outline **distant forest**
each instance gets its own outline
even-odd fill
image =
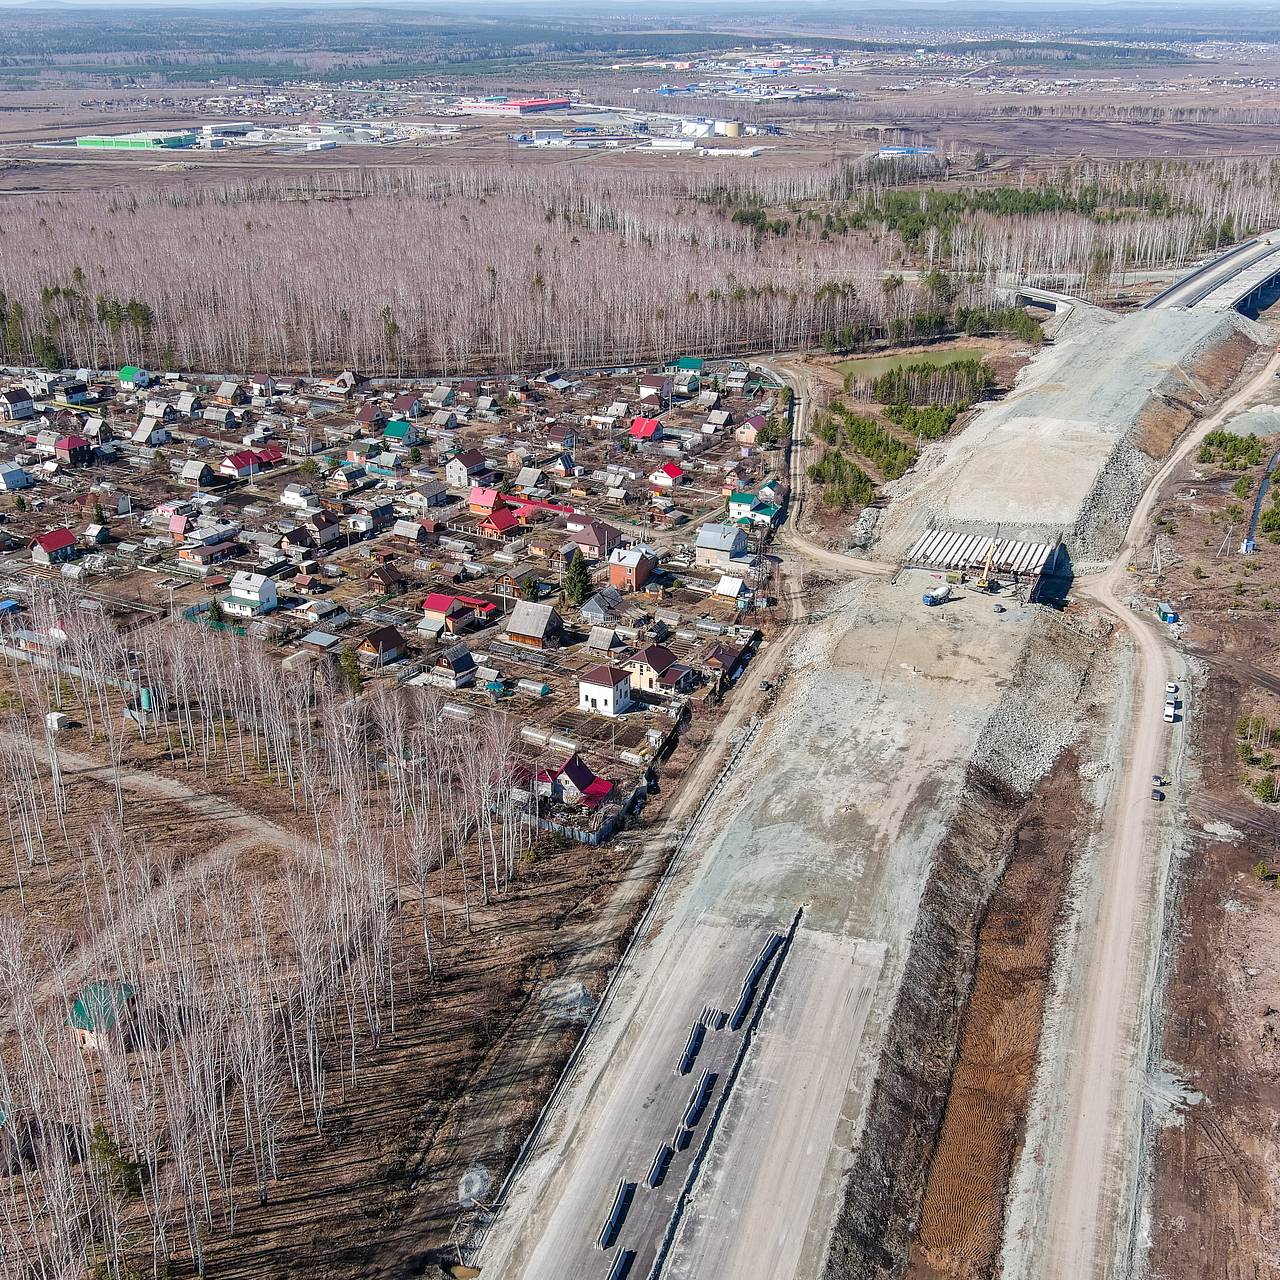
[[[1111,287],[1116,272],[1186,263],[1280,219],[1280,161],[1238,160],[1199,165],[1158,162],[1064,167],[1033,188],[934,189],[921,183],[931,170],[873,161],[775,173],[693,178],[666,172],[507,169],[381,170],[207,189],[103,196],[97,193],[15,199],[0,207],[0,360],[103,368],[135,359],[159,368],[310,370],[349,366],[380,374],[610,363],[688,353],[712,354],[811,347],[856,351],[883,339],[905,341],[1002,330],[1030,340],[1022,314],[1001,304],[1001,284],[1035,278],[1084,295]]]

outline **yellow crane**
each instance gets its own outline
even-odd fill
[[[975,583],[978,590],[987,591],[991,589],[991,574],[996,548],[996,540],[992,537],[987,555],[981,572]]]

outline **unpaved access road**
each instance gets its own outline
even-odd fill
[[[1280,362],[1280,354],[1175,447],[1136,507],[1120,552],[1106,573],[1080,580],[1076,587],[1122,623],[1135,644],[1137,689],[1125,774],[1116,787],[1100,874],[1099,911],[1090,934],[1075,992],[1069,1039],[1071,1054],[1065,1092],[1055,1102],[1065,1122],[1056,1153],[1045,1166],[1042,1250],[1030,1249],[1016,1274],[1062,1280],[1125,1274],[1129,1256],[1128,1235],[1135,1220],[1140,1138],[1141,1090],[1145,1073],[1154,950],[1161,945],[1161,923],[1152,912],[1162,879],[1158,867],[1174,811],[1151,802],[1151,775],[1168,771],[1168,756],[1183,728],[1163,722],[1164,687],[1171,673],[1172,655],[1153,619],[1135,614],[1128,601],[1133,580],[1127,567],[1148,539],[1152,512],[1165,485],[1208,434],[1241,408],[1261,398],[1272,385]]]

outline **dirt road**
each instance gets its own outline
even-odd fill
[[[1117,1235],[1134,1217],[1139,1155],[1136,1126],[1145,1061],[1153,954],[1161,939],[1160,921],[1152,918],[1153,895],[1158,893],[1161,828],[1173,815],[1149,800],[1150,776],[1165,772],[1170,746],[1180,749],[1181,721],[1172,727],[1163,722],[1164,686],[1170,675],[1173,655],[1151,619],[1135,614],[1129,604],[1129,563],[1147,540],[1153,510],[1166,484],[1206,435],[1269,388],[1280,364],[1278,355],[1175,448],[1136,507],[1121,551],[1106,573],[1078,582],[1077,589],[1115,617],[1135,643],[1137,690],[1125,773],[1117,789],[1098,897],[1100,904],[1079,982],[1069,1043],[1073,1046],[1067,1093],[1057,1100],[1066,1124],[1045,1189],[1048,1198],[1040,1276],[1064,1280],[1117,1274],[1116,1260],[1127,1256],[1127,1248]]]
[[[819,385],[819,379],[798,356],[774,360],[763,366],[790,385],[794,398],[793,424],[789,479],[790,495],[786,522],[779,531],[778,540],[780,546],[791,550],[810,563],[844,576],[855,574],[891,576],[898,567],[891,563],[856,557],[824,547],[800,532],[801,519],[808,497],[807,468],[814,459],[815,449],[810,445],[802,446],[794,442],[808,439]]]

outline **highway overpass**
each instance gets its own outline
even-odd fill
[[[1185,308],[1206,311],[1227,311],[1246,305],[1252,297],[1280,277],[1280,229],[1251,239],[1190,272],[1145,304],[1145,309]]]

